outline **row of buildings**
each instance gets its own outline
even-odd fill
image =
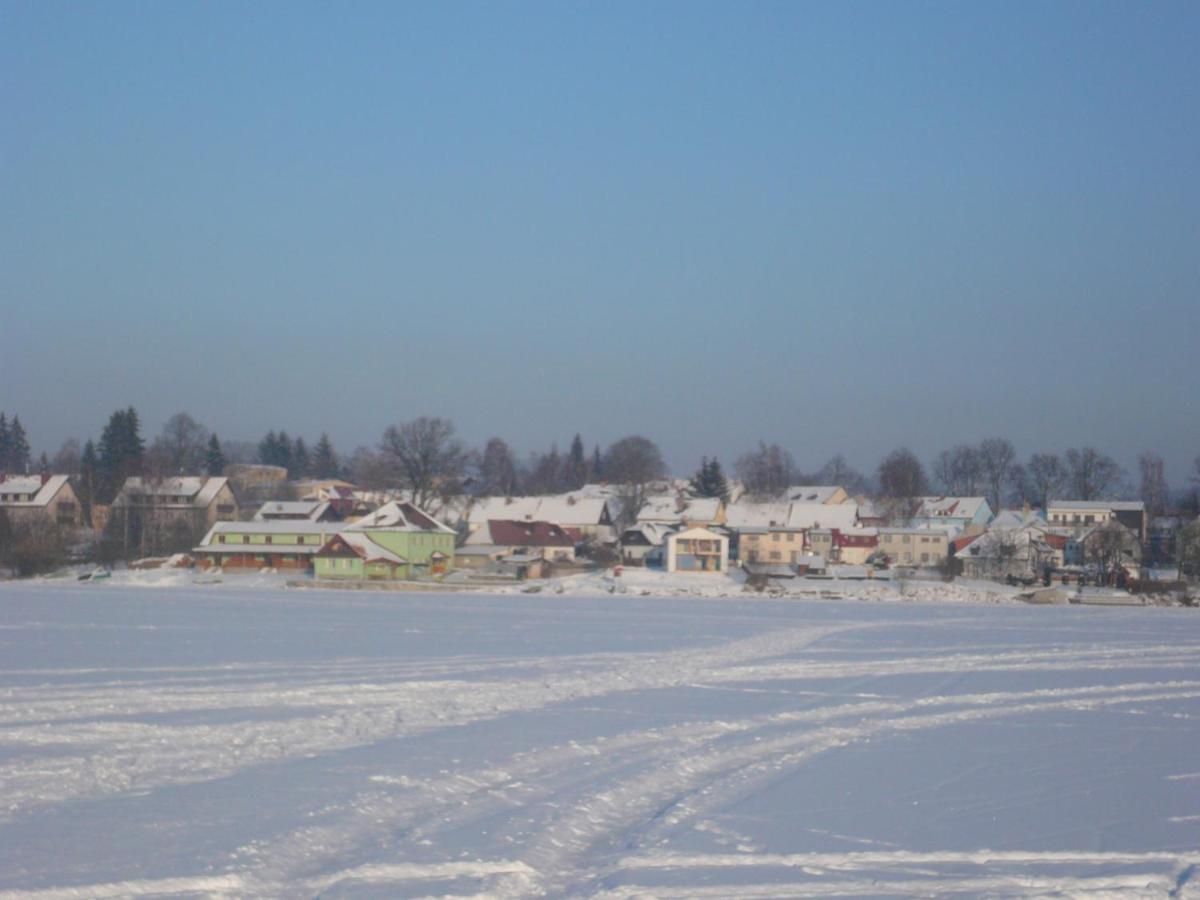
[[[405,578],[443,575],[457,568],[480,573],[530,575],[579,566],[581,553],[593,558],[616,556],[626,564],[720,573],[734,565],[771,574],[802,574],[836,566],[954,570],[971,577],[1030,578],[1047,572],[1096,565],[1112,570],[1136,568],[1155,531],[1138,501],[1054,501],[1044,510],[992,510],[985,498],[932,496],[888,504],[850,495],[840,486],[796,485],[769,499],[729,501],[691,496],[687,482],[667,481],[654,486],[638,510],[627,509],[625,495],[614,485],[596,484],[555,496],[455,498],[428,512],[387,493],[359,491],[344,481],[309,482],[292,487],[297,500],[269,500],[247,510],[229,477],[182,477],[153,480],[129,478],[110,507],[93,510],[91,525],[100,528],[113,514],[133,510],[165,527],[204,535],[191,549],[199,564],[230,569],[307,569],[324,578]],[[82,525],[82,510],[66,475],[0,478],[0,506],[13,518],[39,516],[60,526]]]

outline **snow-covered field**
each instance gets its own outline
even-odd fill
[[[104,584],[0,584],[0,897],[250,896],[255,897],[562,896],[685,897],[1109,895],[1115,897],[1188,895],[1200,853],[1200,611],[1186,610],[641,596],[581,584],[564,594],[405,594],[279,590],[257,583],[134,587],[117,579]]]

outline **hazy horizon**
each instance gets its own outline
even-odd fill
[[[1021,454],[1094,445],[1133,473],[1141,450],[1160,452],[1176,489],[1200,451],[1200,123],[1200,7],[1192,3],[1011,5],[889,4],[428,5],[182,4],[65,5],[0,2],[0,203],[0,288],[6,315],[0,362],[0,411],[20,415],[36,452],[98,436],[113,409],[135,405],[148,439],[181,409],[227,440],[255,440],[278,428],[311,440],[328,430],[341,454],[377,443],[386,425],[425,414],[451,418],[472,447],[497,434],[523,457],[581,433],[589,449],[635,432],[656,440],[675,474],[690,475],[703,455],[717,455],[727,468],[761,438],[787,447],[806,471],[839,452],[867,474],[891,448],[907,445],[926,463],[951,444],[1006,436]]]

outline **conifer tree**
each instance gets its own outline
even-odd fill
[[[9,429],[7,461],[5,466],[7,470],[16,473],[24,473],[30,461],[30,447],[23,427],[18,416],[14,415]]]
[[[728,484],[719,462],[715,457],[711,460],[704,456],[700,467],[691,480],[690,485],[693,492],[699,497],[715,497],[727,502],[729,493]]]
[[[589,472],[589,480],[593,482],[598,482],[604,480],[604,475],[602,455],[599,445],[595,445]]]
[[[140,474],[145,452],[144,443],[140,435],[138,416],[132,406],[127,409],[115,411],[111,416],[101,436],[98,452],[98,501],[108,503],[115,497],[128,477]]]
[[[3,412],[0,412],[0,471],[8,472],[10,469],[9,463],[10,443],[10,431],[6,416]]]
[[[293,480],[305,478],[310,474],[311,466],[309,454],[306,443],[302,437],[297,437],[293,444],[290,463],[289,476]]]
[[[574,437],[563,468],[563,485],[568,490],[576,490],[582,487],[587,481],[587,461],[583,443],[580,434],[577,433]]]
[[[290,479],[293,465],[293,447],[292,442],[286,431],[281,430],[278,435],[276,450],[276,460],[274,464],[279,466],[288,470]]]
[[[226,463],[220,444],[218,437],[215,433],[210,436],[206,452],[205,465],[206,471],[209,476],[219,476],[223,474]]]
[[[272,430],[260,441],[257,448],[258,460],[261,465],[277,465],[279,441],[276,433]]]
[[[314,451],[312,462],[312,471],[316,478],[323,479],[336,478],[338,471],[338,460],[332,444],[327,433],[323,432],[320,437]]]

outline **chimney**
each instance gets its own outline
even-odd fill
[[[48,481],[50,476],[48,471],[44,467],[40,473],[40,477],[41,485],[45,485]]]

